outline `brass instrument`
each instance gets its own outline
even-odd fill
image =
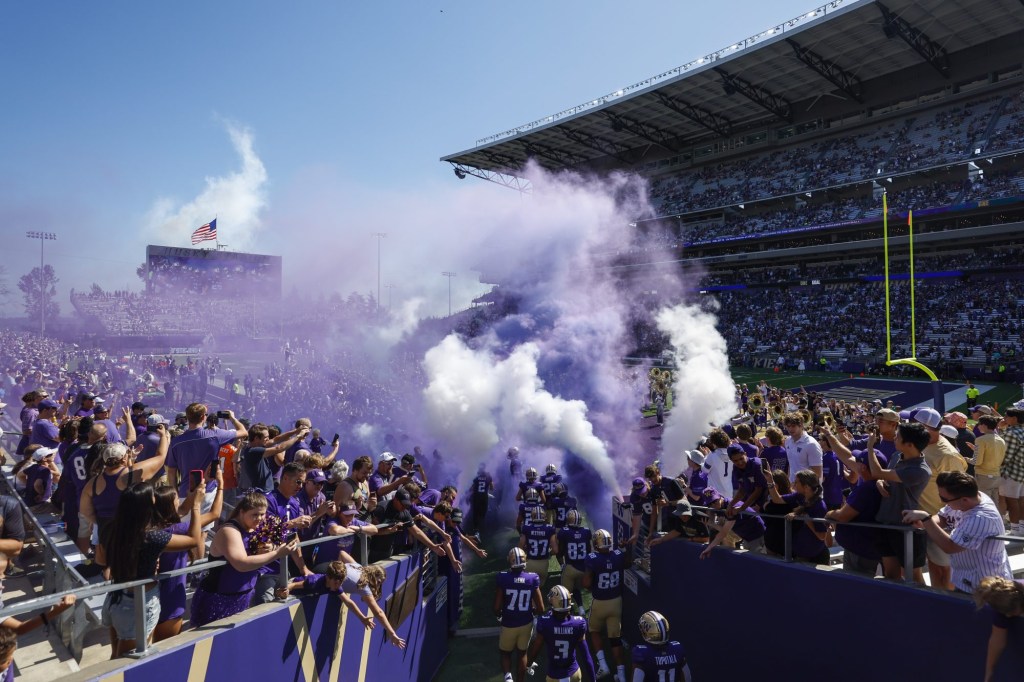
[[[764,405],[764,396],[759,392],[757,392],[748,398],[748,410],[755,413],[763,409]]]
[[[805,430],[810,431],[813,427],[813,419],[812,415],[810,411],[806,409],[800,409],[799,412],[803,418],[804,422],[804,426]]]
[[[784,413],[784,409],[781,402],[776,401],[769,404],[768,411],[770,418],[777,421],[781,419]]]
[[[829,412],[825,412],[822,417],[822,420],[825,426],[834,431],[836,426],[835,417]]]
[[[652,367],[648,374],[649,378],[652,382],[661,379],[662,373],[661,369],[657,367]]]

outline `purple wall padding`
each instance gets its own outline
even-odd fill
[[[209,636],[128,664],[123,668],[92,678],[100,681],[124,673],[123,682],[152,682],[156,680],[188,680],[190,669],[205,665],[205,680],[220,682],[227,680],[280,680],[313,682],[314,676],[305,673],[315,668],[315,679],[324,682],[356,682],[359,678],[366,632],[357,619],[351,616],[347,620],[336,678],[332,674],[341,613],[340,600],[334,595],[302,598],[294,619],[306,624],[302,638],[297,641],[291,607],[297,602],[291,601],[268,613],[222,628],[208,626]],[[445,608],[447,585],[443,578],[438,579],[435,590],[424,599],[419,578],[419,557],[410,557],[388,566],[383,595],[394,595],[399,589],[412,590],[402,600],[406,607],[396,630],[408,643],[404,652],[386,642],[384,629],[379,625],[369,634],[364,679],[394,682],[426,682],[433,678],[447,654],[447,624]],[[384,596],[382,606],[394,625],[401,610]]]
[[[976,610],[968,598],[867,578],[718,549],[705,561],[698,560],[702,545],[676,540],[653,548],[651,584],[627,571],[622,634],[631,644],[639,641],[637,621],[644,610],[658,610],[670,620],[671,637],[684,643],[694,680],[781,679],[791,682],[890,680],[981,680],[991,617]],[[996,672],[995,682],[1020,681],[1024,664],[1024,617],[1010,629],[1010,639]]]

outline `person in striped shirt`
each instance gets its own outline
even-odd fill
[[[1001,428],[1000,433],[1006,444],[1006,451],[1001,470],[1000,494],[1005,501],[1011,526],[1010,535],[1024,536],[1024,522],[1022,522],[1022,507],[1024,507],[1024,409],[1013,408],[1007,410],[1004,419],[998,424]]]
[[[991,498],[978,491],[977,481],[965,472],[954,471],[939,474],[936,481],[940,499],[946,505],[934,516],[923,510],[908,510],[903,513],[904,521],[925,530],[930,542],[934,542],[950,556],[953,584],[956,590],[968,594],[973,593],[985,577],[998,576],[1012,579],[1012,573],[1004,542],[993,538],[1003,533],[1002,517]]]

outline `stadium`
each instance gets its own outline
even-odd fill
[[[553,631],[531,640],[548,655],[506,644],[517,613],[494,595],[506,575],[538,572],[542,606],[593,617],[574,658],[585,679],[654,679],[642,656],[674,639],[684,660],[659,669],[663,679],[1018,679],[1024,669],[1024,628],[1019,611],[993,621],[993,607],[978,608],[963,578],[955,529],[972,497],[993,508],[999,528],[981,539],[1002,556],[1010,586],[1024,577],[1023,493],[983,495],[985,474],[974,454],[990,431],[1005,439],[1006,462],[1024,457],[1024,4],[1008,0],[836,0],[653,77],[495,135],[440,159],[464,183],[492,182],[541,206],[552,193],[585,187],[614,199],[616,223],[596,242],[538,255],[519,271],[481,253],[481,281],[492,288],[462,312],[420,321],[380,362],[375,327],[384,326],[378,298],[334,295],[300,302],[284,293],[282,257],[220,249],[150,245],[137,271],[139,291],[71,291],[74,322],[52,322],[44,339],[25,330],[0,330],[5,527],[24,525],[7,574],[2,613],[17,633],[11,679],[290,679],[306,680],[526,680],[537,660],[550,679],[580,679],[558,665]],[[132,629],[150,628],[141,604],[157,591],[140,573],[104,575],[102,517],[36,497],[36,430],[16,401],[33,392],[65,453],[78,437],[101,458],[85,497],[98,499],[97,480],[123,489],[115,455],[106,452],[132,422],[130,443],[152,443],[124,461],[130,471],[158,451],[182,478],[176,506],[201,499],[187,476],[201,473],[213,501],[215,468],[187,467],[175,444],[194,426],[233,434],[213,457],[248,473],[247,452],[279,462],[264,493],[304,499],[263,550],[269,599],[134,647],[127,657],[109,655],[120,633],[111,622],[111,593],[131,606]],[[931,465],[934,511],[922,491],[903,512],[922,512],[915,526],[835,516],[848,506],[857,487],[886,480],[867,451],[883,445],[882,421],[896,421]],[[170,569],[160,564],[160,595],[176,579],[194,620],[214,581],[234,570],[220,523]],[[795,474],[815,474],[821,513],[813,505],[779,500],[766,452],[774,432],[821,443],[835,465],[785,463],[780,485],[814,489]],[[743,609],[802,623],[798,650],[771,637],[747,637],[741,654],[721,632]],[[360,570],[382,568],[376,592],[314,586],[304,574],[352,555]],[[845,539],[869,528],[898,535],[866,573]],[[964,463],[939,471],[911,432],[932,433]],[[107,442],[57,427],[78,416],[110,421]],[[726,514],[750,490],[737,460],[766,463],[756,495]],[[620,635],[592,627],[600,610],[619,599]],[[257,484],[212,504],[233,519]],[[589,528],[578,568],[565,554],[575,528]],[[826,515],[824,478],[844,479]],[[722,495],[696,494],[692,469]],[[410,492],[391,478],[400,461],[415,489]],[[546,266],[572,275],[537,283],[537,271]],[[624,556],[614,574],[597,567],[609,555]],[[652,610],[672,629],[652,638]],[[533,591],[520,598],[532,634]],[[611,575],[619,591],[594,590],[601,575]],[[844,656],[844,642],[857,642],[868,656]],[[931,648],[910,653],[904,631]],[[916,555],[923,538],[946,550]],[[564,585],[573,609],[547,592]],[[1012,483],[1015,464],[993,474]],[[184,406],[205,406],[199,421]]]

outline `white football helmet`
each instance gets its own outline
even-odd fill
[[[669,625],[667,619],[661,614],[655,611],[648,611],[641,616],[639,622],[639,629],[644,640],[650,644],[661,645],[667,643],[669,636]]]
[[[525,472],[526,480],[529,482],[533,482],[537,480],[538,476],[537,469],[533,467],[529,467]]]
[[[540,492],[535,488],[531,487],[527,488],[524,494],[524,500],[529,503],[536,503],[540,501]]]
[[[508,551],[508,563],[511,568],[525,568],[527,559],[526,554],[520,547],[514,547]]]
[[[549,463],[546,468],[546,473],[550,474],[554,474],[557,473],[557,466],[553,463]]]
[[[548,592],[547,598],[553,612],[569,612],[573,606],[572,595],[563,585],[557,585]]]
[[[607,551],[611,549],[612,543],[612,537],[608,531],[603,529],[599,529],[593,532],[592,540],[595,551]]]
[[[568,526],[577,527],[582,524],[582,516],[580,512],[576,509],[569,509],[566,514],[566,522]]]
[[[508,459],[513,459],[517,457],[519,453],[518,447],[513,446],[508,449],[507,454]]]
[[[546,512],[544,508],[540,506],[532,508],[531,514],[533,523],[537,525],[543,524],[546,520]]]

